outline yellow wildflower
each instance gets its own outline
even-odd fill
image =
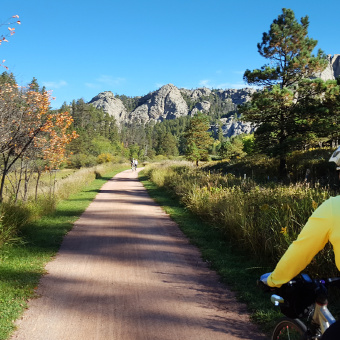
[[[313,199],[312,204],[312,206],[314,210],[318,207],[317,201],[316,203]]]
[[[265,211],[269,209],[269,205],[268,204],[264,204],[259,208],[263,211]]]

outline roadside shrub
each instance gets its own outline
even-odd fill
[[[329,159],[334,150],[329,148],[320,148],[316,149],[311,149],[307,151],[295,151],[287,156],[287,166],[288,176],[287,180],[292,183],[306,182],[314,186],[317,184],[335,188],[339,186],[339,181],[335,163],[330,163]],[[238,177],[243,177],[252,178],[258,182],[265,183],[269,181],[278,181],[278,172],[279,160],[262,154],[252,154],[240,160],[234,160],[227,162],[226,161],[207,164],[204,169],[224,174],[231,173]]]
[[[75,154],[70,156],[67,162],[68,167],[71,168],[75,169],[79,169],[83,167],[88,167],[95,166],[97,163],[97,159],[95,156],[83,154],[84,153],[78,153],[80,154]]]
[[[97,163],[100,164],[106,163],[113,162],[115,158],[114,157],[112,154],[108,153],[103,153],[97,156]]]
[[[2,217],[2,223],[9,226],[14,226],[19,229],[24,225],[32,220],[32,214],[27,204],[20,204],[2,203],[0,209]]]
[[[212,165],[208,163],[204,168],[211,171],[216,172],[223,174],[228,174],[230,173],[237,177],[243,177],[255,179],[258,182],[266,182],[269,180],[273,180],[277,179],[278,160],[269,157],[262,154],[253,154],[239,160],[232,160],[228,162],[226,161],[222,162],[218,162]]]
[[[0,207],[0,248],[5,245],[18,243],[22,241],[20,237],[20,230],[25,224],[29,222],[33,219],[32,214],[29,208],[24,204],[15,205],[8,203],[2,203]]]
[[[153,159],[153,160],[158,162],[159,161],[163,161],[167,159],[167,157],[163,155],[156,155],[158,156],[154,156]]]
[[[329,159],[332,154],[334,150],[329,148],[320,148],[316,149],[312,149],[307,151],[295,151],[288,157],[287,161],[287,165],[293,182],[305,181],[314,185],[318,183],[323,186],[332,186],[336,183],[338,183],[338,178],[336,170],[336,166],[334,162],[329,163]]]
[[[5,223],[3,223],[3,219],[4,215],[0,215],[0,248],[4,246],[5,245],[12,244],[16,243],[21,240],[18,236],[17,233],[17,229],[14,225],[10,225]]]

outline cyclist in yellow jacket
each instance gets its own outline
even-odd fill
[[[299,274],[311,261],[318,252],[323,249],[328,241],[332,244],[334,250],[336,267],[340,270],[340,195],[329,199],[320,205],[313,213],[295,241],[289,247],[278,263],[275,269],[272,273],[268,273],[261,276],[261,281],[271,287],[279,287],[283,284],[286,283]],[[322,340],[340,339],[340,321],[336,321],[323,335]],[[330,159],[340,166],[340,157],[333,161],[335,153],[340,156],[340,146]]]
[[[340,195],[329,199],[319,206],[313,213],[295,241],[290,246],[284,255],[278,263],[275,269],[267,278],[266,285],[273,287],[279,287],[290,280],[301,272],[311,261],[318,252],[323,249],[328,241],[332,244],[334,251],[336,265],[340,271]]]

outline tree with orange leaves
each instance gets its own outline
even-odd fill
[[[8,32],[5,34],[0,35],[0,45],[4,42],[8,42],[7,37],[11,36],[15,34],[15,28],[13,27],[8,27]],[[5,26],[17,24],[21,25],[21,21],[16,19],[19,19],[19,15],[15,15],[10,18],[9,18],[7,23],[4,23],[0,24],[0,27]],[[2,66],[7,69],[8,69],[8,67],[4,65],[5,60],[0,61],[0,66]]]
[[[52,112],[49,110],[51,95],[47,92],[37,92],[31,89],[20,88],[16,85],[7,84],[0,84],[0,158],[0,203],[3,199],[3,194],[6,176],[17,161],[26,157],[28,159],[34,155],[48,161],[48,168],[58,168],[65,156],[66,145],[73,139],[77,137],[75,132],[70,133],[66,132],[73,120],[68,112]]]
[[[41,148],[43,155],[43,159],[47,161],[47,169],[55,169],[59,168],[60,164],[65,160],[66,146],[70,141],[78,137],[77,133],[74,131],[68,134],[68,130],[73,121],[73,119],[69,112],[65,112],[59,113],[54,112],[48,114],[46,123],[42,129],[43,133],[42,136],[37,136],[35,139],[35,147]]]

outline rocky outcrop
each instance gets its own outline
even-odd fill
[[[195,106],[193,110],[192,109],[190,114],[193,115],[197,113],[199,111],[203,113],[208,113],[210,109],[211,105],[212,104],[208,101],[204,100],[205,101],[198,102]]]
[[[92,99],[89,103],[90,104],[99,109],[102,109],[110,115],[114,117],[119,125],[125,121],[127,115],[127,111],[123,103],[120,99],[114,97],[114,94],[110,91],[106,91],[100,93]]]
[[[340,76],[340,54],[335,54],[331,59],[331,63],[334,73],[334,77],[337,78]]]
[[[233,104],[239,105],[244,103],[250,100],[252,94],[257,91],[256,90],[252,88],[244,88],[240,89],[233,89],[219,90],[216,92],[219,97],[223,100],[231,100]]]
[[[318,77],[324,80],[333,80],[340,76],[340,54],[335,54],[334,56],[330,55],[327,56],[329,63],[325,70],[321,73],[316,75]]]
[[[150,121],[162,121],[168,119],[174,119],[183,116],[188,115],[188,107],[179,90],[177,87],[171,84],[169,84],[162,87],[158,90],[140,99],[141,104],[133,111],[127,117],[129,122],[135,122],[140,124],[144,124]]]
[[[195,101],[204,96],[209,96],[212,92],[210,89],[206,88],[200,88],[192,90],[182,88],[181,90],[180,88],[181,93],[183,93],[187,95],[191,100]]]
[[[252,88],[233,89],[229,89],[211,90],[207,88],[202,88],[191,90],[181,88],[180,90],[182,94],[188,97],[191,101],[195,102],[199,101],[203,96],[204,100],[208,97],[218,96],[221,101],[229,101],[236,105],[242,104],[245,102],[250,100],[251,96],[256,90]]]
[[[222,126],[223,137],[231,137],[236,135],[245,134],[250,134],[254,132],[256,128],[254,124],[249,122],[244,122],[240,120],[233,117],[228,117],[230,118],[224,118],[220,119]]]

